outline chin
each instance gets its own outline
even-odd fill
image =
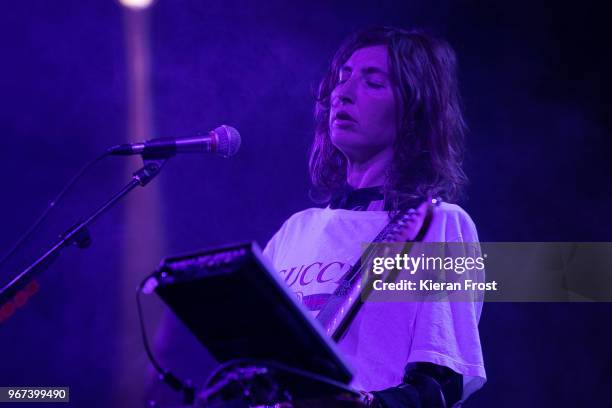
[[[332,144],[339,149],[342,150],[345,148],[349,148],[357,144],[358,135],[355,134],[355,133],[342,130],[336,130],[331,132],[330,137]]]
[[[359,135],[353,132],[339,131],[341,132],[332,132],[330,136],[332,144],[338,149],[346,156],[352,156],[359,152],[367,151],[373,148],[372,147],[371,144],[364,140],[360,140]]]

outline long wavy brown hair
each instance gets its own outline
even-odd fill
[[[333,58],[329,71],[320,83],[316,97],[315,119],[316,123],[315,135],[310,154],[309,168],[313,186],[312,195],[318,202],[327,202],[346,186],[346,157],[331,143],[329,125],[331,94],[338,82],[340,68],[357,49],[383,44],[388,50],[391,79],[395,89],[396,109],[404,108],[397,116],[398,134],[395,141],[393,159],[387,171],[384,189],[386,207],[394,212],[428,196],[440,197],[447,201],[459,200],[467,179],[462,169],[466,126],[462,113],[456,71],[456,59],[454,51],[446,41],[434,37],[421,30],[407,30],[391,27],[374,27],[355,33],[344,42]]]

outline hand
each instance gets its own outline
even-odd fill
[[[360,402],[366,407],[371,407],[375,406],[374,396],[372,393],[365,391],[362,390],[361,392],[360,390],[361,398]]]

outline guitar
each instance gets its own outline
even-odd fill
[[[322,324],[327,335],[337,342],[342,336],[351,323],[372,290],[373,281],[382,277],[367,273],[367,269],[372,263],[374,257],[383,256],[388,256],[391,250],[391,246],[385,246],[383,255],[379,250],[381,243],[394,243],[403,242],[402,253],[408,253],[414,243],[422,241],[428,231],[437,207],[442,203],[440,199],[428,198],[417,207],[397,214],[366,249],[361,257],[342,279],[338,287],[328,302],[317,316],[317,320]],[[393,270],[383,277],[385,282],[393,282],[400,271]],[[367,275],[367,281],[361,278]]]

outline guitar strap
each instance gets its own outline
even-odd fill
[[[363,296],[358,296],[350,307],[351,311],[341,318],[341,323],[336,326],[334,322],[347,304],[349,295],[354,292],[355,288],[361,280],[362,259],[372,252],[377,244],[388,242],[398,242],[398,237],[403,237],[402,233],[407,227],[406,220],[416,213],[416,209],[412,208],[408,210],[401,211],[385,226],[342,278],[337,288],[323,307],[316,318],[330,336],[336,341],[340,339],[355,317],[363,301]],[[409,250],[413,242],[422,241],[429,228],[433,215],[433,206],[439,204],[439,199],[428,199],[426,213],[421,226],[413,239],[401,239],[406,242],[404,251]]]

